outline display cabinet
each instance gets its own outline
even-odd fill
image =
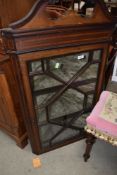
[[[76,8],[73,3],[69,4],[69,7],[57,5],[55,5],[49,1],[38,0],[34,5],[29,13],[21,20],[11,24],[8,29],[2,29],[2,37],[5,49],[9,58],[12,62],[12,68],[16,77],[18,90],[20,97],[16,96],[16,98],[20,98],[21,104],[20,104],[23,110],[23,116],[27,130],[33,153],[38,154],[42,153],[81,139],[86,137],[84,130],[85,120],[88,114],[96,103],[103,88],[104,74],[107,61],[108,51],[115,22],[111,18],[103,2],[99,0],[94,1],[94,6],[82,13],[82,9]]]

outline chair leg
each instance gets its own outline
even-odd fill
[[[87,136],[86,143],[86,148],[85,152],[83,156],[84,157],[84,161],[87,162],[87,161],[90,157],[90,153],[92,149],[93,144],[94,144],[96,139],[92,134],[88,134]]]

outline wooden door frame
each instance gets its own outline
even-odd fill
[[[108,44],[96,44],[92,46],[87,46],[81,47],[79,46],[75,48],[65,48],[58,51],[59,50],[55,51],[51,50],[46,52],[46,51],[39,52],[34,54],[34,53],[19,55],[19,64],[22,81],[23,86],[25,103],[27,110],[28,112],[26,117],[25,115],[25,123],[28,130],[31,134],[31,136],[29,133],[29,138],[31,142],[31,145],[33,153],[38,154],[42,153],[43,152],[41,144],[40,136],[37,121],[36,115],[33,102],[33,99],[30,86],[29,75],[27,64],[29,61],[38,60],[41,58],[47,57],[47,54],[49,58],[49,56],[56,55],[60,52],[59,57],[63,52],[63,54],[66,52],[68,54],[72,52],[73,53],[85,51],[90,50],[94,50],[102,49],[102,54],[101,63],[101,67],[98,73],[98,82],[100,82],[96,84],[96,89],[95,102],[97,101],[102,90],[102,83],[104,79],[104,71],[106,63],[106,59]]]

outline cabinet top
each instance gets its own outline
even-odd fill
[[[20,30],[20,31],[25,30],[46,29],[60,27],[69,27],[74,26],[81,27],[85,27],[90,25],[93,28],[94,25],[101,26],[105,26],[105,24],[109,24],[112,23],[112,19],[107,10],[105,5],[104,4],[101,0],[92,0],[95,1],[95,6],[93,7],[89,7],[87,12],[85,7],[85,14],[83,14],[79,13],[79,7],[77,7],[77,4],[71,2],[71,6],[67,7],[59,5],[54,5],[48,2],[50,1],[46,0],[37,0],[36,2],[30,11],[25,17],[18,21],[9,25],[10,29],[17,31]]]
[[[29,13],[22,19],[14,23],[10,24],[8,28],[2,30],[2,37],[5,43],[5,47],[11,52],[19,54],[30,53],[39,51],[52,50],[53,49],[72,47],[87,45],[90,47],[94,44],[99,44],[103,43],[107,44],[111,42],[112,39],[113,27],[115,25],[115,21],[111,17],[108,12],[102,0],[91,0],[95,2],[94,8],[89,6],[88,16],[85,8],[86,13],[82,14],[78,12],[79,8],[76,4],[72,3],[69,7],[54,4],[54,5],[49,2],[51,1],[43,0],[38,0],[34,5]],[[68,1],[74,2],[73,0]],[[88,1],[90,0],[85,0]]]

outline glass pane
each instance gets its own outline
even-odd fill
[[[59,82],[53,78],[49,77],[51,76],[45,75],[40,75],[42,76],[37,76],[33,77],[33,80],[34,84],[33,84],[35,92],[37,90],[38,90],[46,88],[50,88],[54,86],[56,86],[61,84],[63,84]]]
[[[101,50],[96,50],[95,52],[94,50],[93,56],[93,60],[100,60],[101,54],[102,53]]]
[[[55,144],[62,142],[62,141],[70,139],[76,136],[78,136],[78,132],[80,132],[75,130],[69,129],[69,128],[65,130],[55,137],[56,134],[61,131],[63,127],[61,126],[50,124],[48,124],[42,127],[40,127],[40,132],[42,144],[43,147],[49,147],[47,146],[51,147],[54,143]]]
[[[75,91],[75,90],[70,89],[68,90],[61,96],[60,97],[57,101],[52,104],[50,112],[51,117],[53,118],[61,116],[70,114],[78,111],[82,109],[83,107],[83,103],[84,95],[81,94]]]
[[[79,78],[80,80],[93,79],[97,77],[98,65],[99,64],[92,64],[88,67],[89,68],[85,70]]]
[[[59,57],[53,58],[50,59],[50,71],[60,78],[61,78],[65,81],[67,81],[75,75],[75,73],[79,70],[86,64],[88,60],[88,55],[90,54],[86,53],[80,53],[82,54],[77,54],[66,56]]]

